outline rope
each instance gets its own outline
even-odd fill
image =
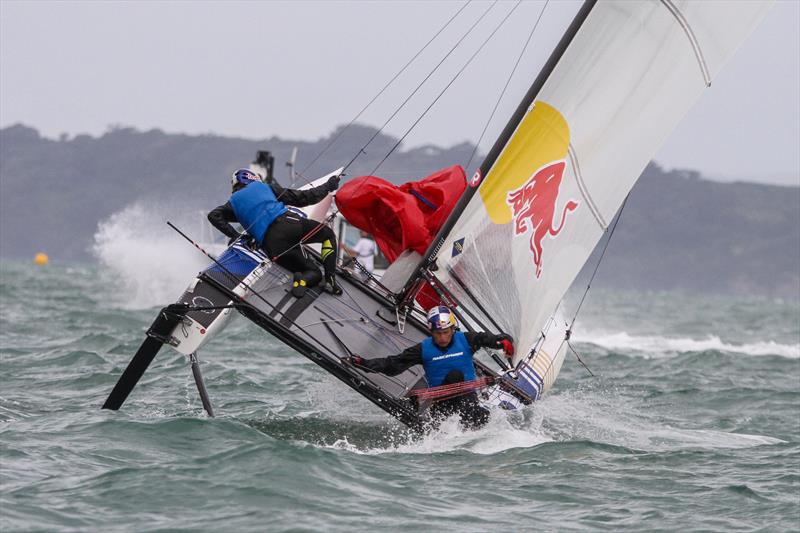
[[[522,0],[518,0],[515,5],[483,42],[475,52],[425,110],[389,151],[386,155],[371,172],[373,175],[378,169],[399,146],[406,137],[427,114],[430,110],[438,101],[441,97],[460,76],[467,67],[482,50],[489,41],[504,24],[510,16],[519,6]]]
[[[168,225],[185,239],[195,246],[199,250],[210,259],[228,275],[230,279],[235,280],[252,294],[272,309],[277,314],[294,326],[300,331],[321,347],[321,351],[326,352],[335,357],[337,356],[332,350],[314,337],[309,334],[305,329],[292,319],[287,316],[274,305],[268,301],[257,291],[256,291],[242,279],[241,280],[236,276],[226,267],[173,224],[167,220]],[[244,297],[237,297],[244,303],[254,308]]]
[[[296,247],[300,246],[317,233],[332,220],[339,211],[335,210],[332,213],[301,237],[299,241],[279,254],[271,258],[272,262],[277,262],[278,259]]]
[[[441,400],[466,394],[473,391],[483,388],[494,383],[494,378],[490,377],[485,377],[474,380],[462,382],[423,389],[410,390],[409,394],[421,400]]]

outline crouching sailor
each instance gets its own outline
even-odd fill
[[[364,369],[392,376],[400,373],[417,364],[422,364],[430,387],[453,384],[477,379],[472,355],[481,347],[496,349],[503,349],[507,357],[513,356],[513,340],[508,334],[495,335],[483,332],[477,333],[457,331],[455,318],[451,310],[444,306],[438,306],[428,310],[427,321],[431,336],[420,343],[406,349],[400,354],[383,358],[368,359],[355,355],[348,358],[349,362]],[[489,411],[479,404],[477,393],[473,391],[467,394],[439,401],[429,411],[434,422],[455,414],[459,415],[463,426],[470,428],[476,428],[485,424],[489,417]]]
[[[292,294],[300,298],[307,288],[314,287],[323,280],[315,263],[304,255],[299,242],[322,243],[321,251],[325,280],[324,290],[335,295],[341,295],[342,291],[335,280],[336,240],[333,230],[328,226],[319,222],[298,216],[287,209],[286,205],[302,207],[318,203],[329,193],[338,189],[339,176],[332,177],[323,185],[305,190],[285,189],[272,179],[265,183],[260,175],[248,169],[239,169],[232,174],[232,194],[229,201],[208,213],[208,222],[232,240],[240,236],[230,223],[238,222],[252,239],[276,262],[294,274]]]

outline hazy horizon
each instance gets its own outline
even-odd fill
[[[116,126],[192,135],[210,134],[255,140],[273,137],[308,142],[324,137],[352,118],[464,3],[446,2],[205,2],[28,2],[4,0],[0,4],[0,128],[21,123],[52,139],[83,134],[98,136]],[[713,180],[800,185],[800,6],[800,2],[778,1],[653,159],[667,169],[690,168]],[[545,2],[524,2],[501,32],[403,143],[406,149],[430,144],[445,147],[477,140],[521,47]],[[549,2],[524,58],[479,148],[485,152],[530,84],[581,2]],[[491,4],[475,0],[427,51],[358,121],[378,128],[460,35]],[[384,132],[399,138],[477,47],[487,31],[476,31],[432,80],[388,126]],[[513,5],[500,2],[489,15],[482,29],[493,28]]]

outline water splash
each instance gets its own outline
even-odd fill
[[[180,227],[185,227],[190,235],[205,233],[198,230],[194,231],[188,228],[202,227],[203,219],[200,212],[193,210],[187,213],[185,209],[176,209],[163,206],[135,203],[99,223],[94,237],[93,252],[104,268],[103,274],[111,279],[104,286],[113,287],[114,292],[109,295],[110,300],[120,307],[127,309],[141,309],[164,305],[173,301],[180,295],[194,276],[211,262],[165,224],[168,217]]]

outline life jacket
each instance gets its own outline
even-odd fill
[[[277,199],[271,187],[263,182],[254,182],[231,195],[230,203],[236,215],[237,220],[242,226],[258,243],[262,243],[269,227],[276,218],[288,211],[285,205]]]
[[[473,352],[464,334],[459,331],[455,331],[450,346],[443,349],[436,345],[431,337],[421,342],[423,365],[430,388],[442,385],[447,374],[453,370],[459,370],[463,373],[465,381],[475,380],[475,368],[472,360]]]

